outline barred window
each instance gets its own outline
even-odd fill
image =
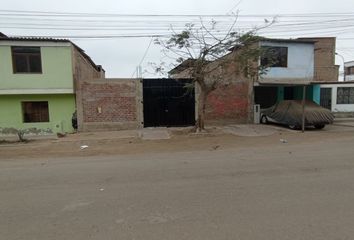
[[[354,104],[354,87],[338,87],[337,92],[337,104]]]
[[[48,102],[44,101],[40,101],[36,102],[22,102],[23,116],[23,122],[27,123],[42,122],[49,122],[49,115]]]
[[[286,68],[288,65],[288,48],[286,47],[280,47],[266,46],[262,46],[261,65],[267,67],[282,67]]]
[[[350,67],[345,67],[345,74],[348,75],[354,75],[354,67],[352,66]]]

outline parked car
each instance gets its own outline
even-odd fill
[[[288,126],[291,129],[297,129],[301,128],[302,124],[302,100],[285,100],[281,101],[269,108],[261,109],[261,123],[265,124],[271,122],[280,124]],[[305,100],[305,126],[313,126],[318,129],[324,128],[326,124],[332,124],[335,116],[328,109],[324,108],[310,100]]]

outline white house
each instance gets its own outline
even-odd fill
[[[330,83],[320,84],[320,102],[322,106],[327,108],[331,110],[332,112],[337,113],[354,113],[354,81],[348,81],[344,82],[336,82]]]
[[[345,81],[354,81],[354,61],[344,62],[344,67]]]
[[[255,103],[260,104],[261,108],[271,107],[275,103],[282,100],[302,99],[303,91],[303,86],[307,85],[306,98],[319,103],[319,88],[313,86],[312,84],[315,80],[315,47],[316,41],[312,39],[262,39],[259,43],[260,47],[265,51],[259,62],[259,66],[268,66],[266,73],[259,76],[259,78],[254,83]]]
[[[266,51],[269,51],[273,59],[273,61],[266,74],[261,76],[258,80],[259,83],[292,84],[296,85],[309,84],[313,81],[314,77],[314,41],[307,40],[279,39],[267,39],[260,41],[260,47]],[[265,57],[260,58],[260,65],[267,65],[269,60],[266,53]]]

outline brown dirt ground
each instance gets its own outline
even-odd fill
[[[294,131],[294,132],[283,131],[285,132],[278,132],[270,136],[254,137],[241,137],[229,134],[214,133],[202,134],[198,135],[194,134],[174,134],[171,139],[165,140],[144,141],[140,139],[131,137],[122,139],[109,137],[105,138],[101,134],[99,138],[91,137],[86,137],[89,135],[85,135],[75,134],[77,135],[51,140],[32,140],[26,143],[14,143],[2,142],[0,145],[0,159],[5,160],[15,159],[57,157],[74,157],[99,156],[120,155],[150,153],[165,152],[183,152],[203,150],[218,151],[216,150],[232,148],[234,149],[266,147],[278,146],[282,144],[294,145],[309,142],[323,142],[325,145],[335,138],[339,140],[354,139],[353,131],[330,132],[322,131],[311,131],[303,133]],[[83,150],[79,149],[81,145],[88,145],[89,147]],[[282,143],[279,139],[286,139],[288,143]]]

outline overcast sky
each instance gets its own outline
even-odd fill
[[[354,60],[354,0],[346,0],[327,1],[319,0],[270,0],[266,1],[262,0],[219,0],[215,1],[207,0],[180,0],[176,1],[160,0],[131,0],[127,1],[107,0],[63,0],[59,1],[39,0],[0,0],[2,10],[40,11],[51,12],[95,13],[112,14],[159,14],[183,15],[187,14],[206,15],[220,15],[227,14],[238,9],[240,15],[263,14],[275,15],[290,14],[326,13],[349,13],[340,24],[337,30],[335,25],[327,30],[322,27],[317,36],[337,36],[337,52],[343,56],[346,61]],[[107,39],[71,39],[88,53],[97,64],[102,64],[108,77],[131,77],[148,48],[151,38],[111,38]],[[1,16],[0,21],[0,31],[8,35],[57,36],[87,35],[91,36],[104,35],[104,31],[97,30],[83,31],[76,30],[67,31],[51,29],[32,29],[16,28],[23,25],[15,25],[17,19]],[[162,55],[158,46],[152,44],[147,53],[142,64],[143,69],[150,71],[148,64],[150,62],[159,63]],[[308,32],[294,31],[286,31],[283,27],[282,31],[276,31],[272,34],[264,33],[265,36],[278,37],[285,37],[316,36]],[[130,34],[130,30],[117,32],[109,30],[109,35]],[[278,17],[278,25],[287,22],[289,18]],[[248,18],[249,23],[245,19],[243,25],[248,24],[252,27],[252,20]],[[342,64],[342,58],[336,57],[337,64]],[[187,21],[187,18],[179,18],[179,21]],[[144,73],[144,77],[153,77],[147,73]],[[163,31],[168,32],[168,23]],[[165,18],[160,21],[168,21],[170,18]],[[146,26],[142,23],[136,26]],[[135,17],[127,20],[134,21]],[[319,22],[325,18],[318,18]],[[122,19],[122,23],[128,19]],[[152,29],[148,30],[153,34]],[[23,21],[18,23],[23,24]]]

